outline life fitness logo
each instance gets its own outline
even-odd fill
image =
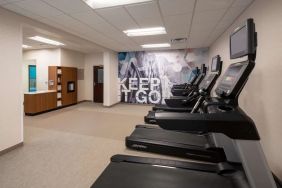
[[[120,85],[121,93],[124,93],[124,102],[128,102],[128,95],[131,93],[135,93],[135,98],[138,103],[144,103],[159,104],[161,100],[161,92],[156,89],[161,87],[161,80],[158,78],[125,78],[121,80],[120,81]],[[128,83],[128,88],[126,85],[127,81]]]

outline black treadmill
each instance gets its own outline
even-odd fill
[[[192,73],[193,73],[191,77],[189,79],[188,83],[181,84],[175,85],[172,86],[171,90],[178,89],[183,89],[189,86],[190,85],[192,85],[196,80],[200,72],[199,68],[198,67],[194,67],[196,68],[193,68]]]
[[[172,88],[171,93],[173,94],[172,98],[174,97],[183,96],[187,96],[189,93],[197,88],[205,76],[206,74],[207,66],[206,68],[205,64],[202,64],[201,67],[200,73],[196,76],[194,81],[187,85],[183,88]]]
[[[246,115],[239,107],[222,112],[222,109],[217,105],[211,105],[207,107],[208,114],[185,114],[185,118],[178,113],[178,117],[172,116],[173,113],[160,113],[159,120],[161,128],[168,130],[191,132],[192,131],[217,134],[232,142],[230,146],[233,150],[242,164],[233,164],[228,162],[214,163],[186,162],[171,160],[120,155],[113,156],[110,163],[90,188],[184,188],[216,188],[220,187],[229,188],[278,188],[278,182],[276,182],[269,168],[260,144],[260,138],[255,125],[251,118]],[[248,19],[247,23],[234,32],[231,36],[231,58],[235,58],[254,53],[254,24],[252,19]],[[225,97],[229,96],[238,85],[237,83],[243,81],[242,77],[244,77],[246,69],[252,70],[255,61],[249,60],[230,65],[217,89],[218,93]],[[242,38],[248,38],[247,44],[242,44]]]
[[[143,125],[137,125],[132,134],[126,138],[126,146],[131,149],[144,151],[187,158],[211,162],[217,162],[226,161],[226,156],[221,146],[217,145],[213,134],[195,133],[190,133],[178,131],[171,131],[163,129],[157,126]],[[205,118],[206,114],[211,113],[207,109],[211,106],[218,106],[219,110],[218,113],[222,111],[222,113],[227,112],[227,110],[236,108],[238,103],[238,97],[250,74],[254,66],[253,62],[246,61],[230,65],[228,69],[223,76],[216,89],[217,98],[207,98],[203,103],[201,110],[203,113],[194,114],[194,116]],[[190,113],[165,112],[165,111],[160,112],[156,111],[155,116],[156,124],[160,126],[164,123],[163,119],[166,115],[168,117],[167,123],[171,119],[177,127],[183,119],[190,115]],[[236,79],[232,85],[228,86],[228,88],[223,91],[228,91],[228,95],[222,95],[222,89],[225,83],[225,79],[230,79],[233,75],[232,79]]]
[[[221,59],[219,55],[212,57],[211,72],[207,75],[206,75],[199,85],[198,90],[191,90],[191,93],[186,97],[183,96],[173,97],[169,99],[165,99],[166,104],[168,105],[156,105],[153,109],[153,110],[148,112],[148,113],[144,118],[145,123],[154,124],[156,123],[155,116],[156,111],[161,111],[182,112],[191,112],[194,106],[198,100],[200,96],[200,92],[205,95],[205,97],[209,96],[212,89],[217,79],[221,73],[222,63]]]

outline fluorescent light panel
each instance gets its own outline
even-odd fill
[[[53,40],[49,39],[39,36],[36,36],[28,38],[39,42],[40,42],[53,45],[59,46],[64,45],[63,43]]]
[[[83,0],[84,2],[92,8],[95,9],[105,8],[119,6],[133,4],[146,2],[150,2],[153,0]]]
[[[22,48],[27,49],[27,48],[31,48],[31,46],[25,45],[23,43]]]
[[[141,45],[143,49],[144,48],[161,48],[170,47],[172,46],[168,43],[161,43],[159,44],[147,44]]]
[[[123,32],[128,35],[126,36],[132,37],[136,36],[140,36],[157,35],[166,34],[166,29],[163,27],[154,27],[152,28],[147,28],[135,29],[127,30],[123,31]]]

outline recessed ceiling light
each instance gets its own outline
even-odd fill
[[[110,7],[126,5],[140,3],[153,1],[151,0],[83,0],[84,2],[92,8],[95,9],[106,8]]]
[[[23,43],[22,48],[27,49],[27,48],[31,48],[31,46],[25,45]]]
[[[168,43],[161,43],[159,44],[147,44],[141,45],[143,49],[144,48],[159,48],[170,47],[172,46]]]
[[[128,35],[126,36],[132,37],[136,36],[140,36],[157,35],[166,34],[166,29],[163,27],[154,27],[152,28],[147,28],[135,29],[127,30],[123,31],[123,32]]]
[[[49,39],[39,36],[36,36],[28,38],[30,39],[44,43],[58,46],[65,45],[63,43],[53,40]]]

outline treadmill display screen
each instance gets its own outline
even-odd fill
[[[238,54],[247,54],[248,52],[248,34],[247,27],[245,26],[241,28],[235,33],[234,33],[230,39],[231,45],[230,47],[231,57],[236,56]]]
[[[213,58],[211,68],[211,72],[216,72],[217,70],[217,58]]]
[[[229,85],[230,86],[234,84],[234,80],[235,82],[239,76],[237,75],[241,72],[241,68],[244,66],[241,65],[237,65],[239,66],[233,66],[228,69],[228,73],[227,71],[226,74],[223,79],[222,81],[225,85]]]

